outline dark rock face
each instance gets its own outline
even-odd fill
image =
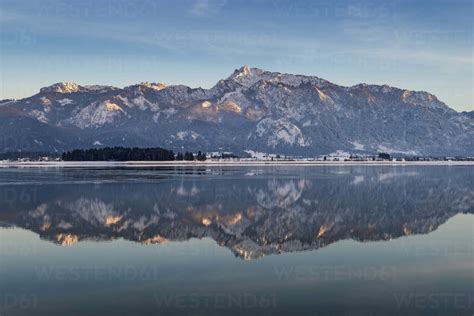
[[[462,112],[463,114],[469,117],[474,119],[474,111],[469,111],[471,112]]]
[[[343,87],[316,77],[275,73],[245,66],[210,89],[193,89],[182,85],[172,86],[147,82],[121,89],[107,86],[82,86],[72,83],[60,83],[44,88],[37,95],[17,101],[5,100],[0,104],[0,131],[4,136],[0,150],[57,151],[74,148],[87,148],[95,146],[157,146],[178,150],[200,150],[211,151],[221,149],[239,153],[249,150],[296,155],[328,154],[339,150],[356,153],[386,152],[425,155],[474,155],[474,119],[471,113],[458,113],[429,93],[403,90],[392,87],[361,84],[351,87]]]

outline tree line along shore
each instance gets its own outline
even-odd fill
[[[82,149],[75,149],[63,152],[30,152],[24,151],[0,153],[0,160],[5,162],[12,161],[24,162],[33,161],[63,161],[67,162],[82,161],[100,162],[101,161],[115,161],[119,162],[134,161],[204,161],[208,160],[273,161],[363,161],[369,162],[372,161],[474,161],[474,157],[434,157],[391,155],[387,153],[365,154],[346,154],[345,156],[323,155],[316,157],[299,157],[285,156],[277,154],[265,154],[261,153],[257,158],[249,154],[240,157],[230,152],[214,152],[208,153],[199,151],[194,153],[190,151],[178,152],[176,153],[172,150],[156,147],[143,148],[137,147],[118,147],[109,147]]]
[[[206,155],[200,151],[196,154],[189,152],[185,152],[183,153],[179,152],[176,154],[171,150],[156,147],[152,148],[142,148],[134,147],[130,148],[124,147],[107,147],[103,148],[79,149],[65,152],[61,155],[62,161],[171,161],[182,160],[191,161],[195,160],[202,161],[206,160]]]

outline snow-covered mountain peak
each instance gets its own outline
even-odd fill
[[[251,73],[251,68],[247,65],[245,65],[240,68],[235,70],[231,77],[239,77],[243,76],[248,75]]]
[[[86,92],[99,93],[103,93],[116,90],[119,90],[119,88],[113,86],[105,85],[86,85],[82,86],[77,84],[73,82],[60,82],[40,89],[40,93],[44,94],[51,93],[65,93]]]
[[[276,72],[272,72],[257,68],[252,68],[246,65],[245,65],[239,69],[236,69],[232,75],[227,79],[237,83],[244,87],[248,88],[256,83],[261,81],[265,81],[273,83],[281,83],[289,86],[296,87],[302,84],[310,83],[319,86],[323,86],[328,84],[329,82],[314,76],[299,75]]]
[[[124,90],[140,91],[142,92],[149,89],[157,91],[159,91],[169,87],[168,85],[164,83],[160,83],[152,82],[144,81],[146,82],[141,82],[140,84],[136,84],[129,86],[125,87]]]
[[[41,88],[40,91],[42,93],[52,92],[61,93],[67,93],[78,92],[82,87],[77,84],[73,82],[59,82],[47,87]]]
[[[151,82],[145,81],[147,82],[141,82],[140,85],[151,89],[156,90],[158,91],[163,89],[167,87],[168,87],[168,85],[164,83],[159,83]]]
[[[245,65],[240,68],[235,70],[233,74],[229,77],[232,78],[252,77],[260,74],[267,72],[265,70],[247,66],[249,65]]]
[[[119,90],[119,88],[113,86],[105,85],[87,85],[83,86],[84,89],[91,92],[106,92],[115,90]]]
[[[232,75],[228,79],[236,82],[240,84],[245,87],[249,87],[255,83],[261,80],[268,80],[272,78],[272,73],[258,68],[251,68],[247,65],[243,65],[240,69],[236,69]]]

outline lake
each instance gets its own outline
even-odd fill
[[[265,166],[202,166],[128,167],[0,168],[0,315],[6,315],[440,315],[474,315],[474,166]]]

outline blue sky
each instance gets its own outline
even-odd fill
[[[456,110],[474,110],[473,83],[473,0],[396,0],[392,1],[370,0],[181,0],[172,1],[106,0],[61,1],[45,0],[0,0],[0,63],[1,67],[0,98],[20,98],[34,94],[42,87],[61,81],[73,81],[79,84],[108,84],[120,87],[144,81],[165,82],[171,84],[181,83],[194,87],[210,87],[244,64],[269,70],[318,76],[342,85],[353,85],[361,82],[390,85],[408,89],[429,91]]]

